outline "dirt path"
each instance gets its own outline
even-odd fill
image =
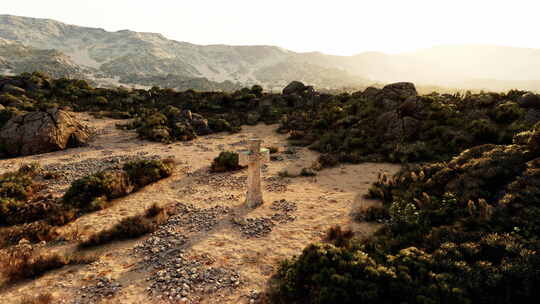
[[[220,151],[241,149],[243,140],[255,136],[262,138],[265,146],[275,146],[287,151],[285,136],[274,133],[276,126],[261,125],[243,128],[241,133],[232,135],[220,134],[200,138],[192,142],[167,145],[138,140],[133,132],[122,131],[115,128],[117,121],[108,119],[95,119],[79,114],[81,119],[101,132],[93,143],[86,147],[28,157],[0,161],[0,173],[17,168],[23,162],[38,161],[43,165],[56,166],[80,163],[86,160],[90,163],[105,162],[116,156],[148,156],[173,157],[180,163],[172,177],[147,187],[141,191],[116,201],[111,208],[84,216],[61,230],[66,239],[78,239],[110,226],[125,217],[139,213],[153,203],[189,205],[193,207],[168,228],[185,237],[185,241],[167,248],[179,248],[187,261],[200,263],[193,266],[227,271],[239,276],[231,279],[230,288],[222,288],[226,283],[212,283],[216,290],[198,290],[191,286],[192,293],[179,292],[172,298],[179,303],[249,303],[250,297],[262,290],[280,260],[300,253],[307,244],[320,240],[329,227],[337,224],[350,227],[361,236],[367,236],[377,229],[376,225],[352,222],[350,215],[359,206],[372,204],[361,197],[381,172],[394,173],[399,166],[387,164],[375,164],[345,165],[322,171],[315,177],[278,178],[278,172],[285,170],[296,175],[303,167],[309,167],[317,157],[316,153],[302,147],[292,154],[279,153],[282,160],[272,161],[264,170],[265,205],[253,210],[245,210],[243,206],[246,171],[241,171],[230,174],[210,174],[206,171],[211,161]],[[162,283],[155,281],[160,269],[141,264],[143,256],[134,248],[148,240],[148,236],[138,240],[120,242],[97,249],[102,255],[98,262],[85,266],[64,268],[32,281],[24,282],[0,293],[3,303],[17,303],[21,296],[46,291],[50,292],[64,303],[98,303],[99,298],[92,298],[95,293],[110,291],[111,297],[99,303],[161,303],[157,296],[150,296],[151,289]],[[245,219],[254,219],[255,226],[262,229],[259,237],[249,237],[242,233],[240,226],[250,222]],[[283,200],[295,207],[284,213],[271,208],[273,202]],[[281,217],[267,228],[268,219],[280,212]],[[57,194],[67,187],[69,180],[56,188]],[[160,237],[159,242],[171,239]],[[165,294],[160,294],[165,300],[169,297]]]

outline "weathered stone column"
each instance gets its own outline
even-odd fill
[[[249,139],[248,164],[248,174],[247,187],[246,205],[250,208],[255,208],[263,203],[261,180],[261,166],[262,162],[261,147],[262,140],[258,139]]]

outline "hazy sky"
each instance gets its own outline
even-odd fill
[[[0,0],[0,14],[7,14],[55,19],[66,23],[103,28],[109,31],[125,29],[161,33],[171,39],[199,44],[275,45],[296,51],[319,51],[330,54],[349,55],[365,51],[401,52],[443,44],[493,44],[523,47],[540,48],[540,42],[538,17],[539,7],[538,1],[460,0],[397,0],[393,1],[383,0],[356,1],[334,0],[319,1],[289,0],[198,0],[194,1],[178,0],[48,0],[18,0],[14,1]]]

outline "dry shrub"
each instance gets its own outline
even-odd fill
[[[29,296],[25,296],[19,303],[20,304],[49,304],[53,303],[53,298],[51,294],[49,293],[42,293],[37,296],[33,297]]]
[[[92,235],[86,240],[78,244],[79,248],[84,248],[96,246],[112,242],[112,241],[130,239],[139,237],[145,234],[153,232],[157,230],[161,224],[165,222],[168,216],[166,211],[162,208],[154,204],[141,214],[126,218],[111,228]]]
[[[96,260],[96,257],[91,257],[79,255],[62,255],[58,253],[48,253],[36,252],[32,246],[28,245],[22,245],[9,248],[0,261],[0,269],[8,284],[12,284],[22,280],[36,278],[44,274],[49,271],[57,269],[67,265],[84,264],[90,263]]]
[[[331,227],[327,232],[325,240],[333,244],[338,247],[347,247],[350,242],[350,241],[354,235],[354,233],[349,229],[347,229],[343,230],[340,226],[336,225],[336,226]]]
[[[0,248],[12,245],[16,245],[23,239],[25,239],[32,243],[37,243],[43,241],[50,241],[59,236],[54,227],[42,221],[38,221],[40,222],[36,222],[3,228],[0,228]]]

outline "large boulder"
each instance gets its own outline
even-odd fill
[[[402,101],[406,100],[411,97],[416,97],[418,94],[415,87],[413,83],[405,82],[398,82],[400,83],[395,83],[387,85],[383,88],[380,94],[382,98],[397,101]]]
[[[519,106],[525,108],[540,108],[540,95],[529,92],[519,97],[518,102]]]
[[[51,152],[65,149],[69,147],[73,147],[80,146],[88,142],[90,135],[88,128],[75,120],[68,112],[56,109],[50,109],[45,112],[31,112],[26,114],[13,117],[0,129],[0,140],[2,151],[6,156],[11,156],[30,155]]]
[[[292,94],[297,93],[295,94],[300,94],[305,91],[308,87],[305,86],[302,82],[296,81],[292,81],[291,83],[286,86],[283,90],[283,94],[286,95]]]
[[[368,87],[361,93],[359,95],[367,99],[372,99],[376,97],[381,91],[382,90],[374,87]]]

